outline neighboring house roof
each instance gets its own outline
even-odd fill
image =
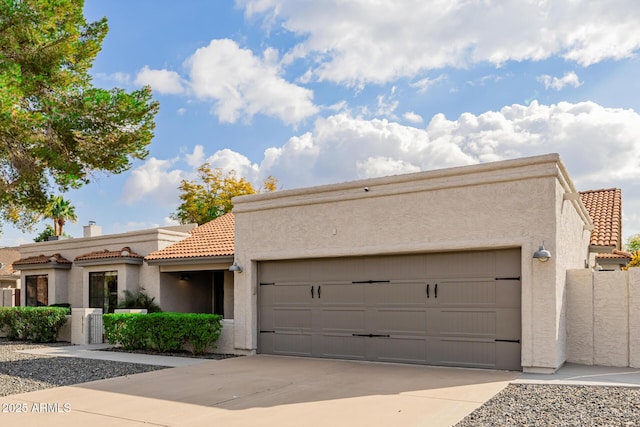
[[[622,207],[621,190],[616,188],[592,190],[580,192],[581,199],[587,210],[591,218],[595,228],[591,231],[590,246],[608,246],[620,249],[622,236]]]
[[[14,267],[20,269],[36,268],[41,267],[51,266],[52,267],[57,266],[70,268],[72,262],[58,254],[59,253],[51,255],[41,255],[24,258],[17,261],[13,263]]]
[[[132,258],[141,260],[145,257],[132,251],[130,247],[126,246],[121,249],[122,250],[110,251],[106,249],[102,251],[96,251],[81,255],[75,258],[74,261],[81,261],[100,260],[118,258]]]
[[[183,240],[173,244],[163,249],[153,252],[144,258],[148,261],[193,258],[201,258],[230,256],[234,256],[235,224],[235,218],[232,213],[228,213],[215,219],[192,230],[190,236]]]
[[[6,277],[9,276],[15,276],[19,278],[19,273],[13,267],[14,262],[20,259],[20,251],[16,248],[0,248],[0,276]]]
[[[596,259],[616,259],[628,262],[633,258],[632,254],[627,252],[616,250],[614,250],[613,253],[600,253],[596,255]]]

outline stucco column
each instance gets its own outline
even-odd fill
[[[243,272],[234,272],[234,344],[236,349],[249,350],[254,351],[257,347],[257,263],[249,261],[248,259],[236,257],[236,263],[243,268]]]

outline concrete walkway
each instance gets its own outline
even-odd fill
[[[186,357],[165,356],[134,353],[107,351],[100,351],[114,346],[107,344],[90,344],[88,345],[75,345],[51,347],[46,347],[17,351],[20,353],[65,357],[72,357],[101,360],[108,360],[120,362],[126,362],[160,366],[175,367],[187,366],[209,362],[212,360]]]
[[[70,357],[82,357],[173,366],[177,368],[10,396],[0,397],[0,425],[51,426],[198,426],[352,426],[452,426],[511,383],[640,386],[640,370],[568,364],[552,375],[536,375],[514,372],[453,368],[257,355],[214,361],[209,360],[98,351],[100,345],[55,347],[27,351],[31,353]]]
[[[523,374],[513,383],[520,384],[541,384],[595,386],[615,386],[640,387],[640,369],[632,368],[622,368],[598,366],[591,366],[567,363],[555,373],[551,375],[537,374]]]

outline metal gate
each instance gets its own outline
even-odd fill
[[[89,315],[89,344],[100,344],[104,343],[104,333],[102,317],[102,313],[94,313]]]

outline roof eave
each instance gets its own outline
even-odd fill
[[[167,258],[159,259],[144,259],[150,265],[195,265],[200,264],[223,263],[233,262],[235,255],[221,255],[219,256],[188,257]]]
[[[140,265],[144,262],[142,258],[115,257],[114,257],[109,258],[92,259],[82,260],[75,260],[74,263],[78,266],[84,267],[85,266],[104,265],[123,264],[136,265]]]

